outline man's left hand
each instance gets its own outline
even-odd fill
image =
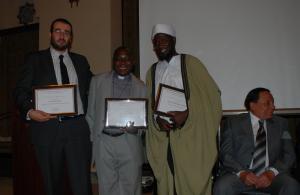
[[[129,127],[122,128],[122,130],[128,133],[133,134],[137,134],[138,133],[138,129],[137,128],[133,126],[129,126]]]
[[[174,123],[176,127],[177,128],[178,128],[182,127],[187,119],[188,115],[188,111],[186,110],[184,111],[172,111],[167,113],[170,115],[171,115],[174,121]]]
[[[269,170],[267,171],[266,171],[260,175],[259,174],[258,180],[256,184],[256,188],[265,188],[271,185],[272,182],[275,177],[275,175],[273,171]]]

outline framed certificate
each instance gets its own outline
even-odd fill
[[[76,85],[69,84],[67,85],[52,85],[40,87],[36,87],[33,89],[34,99],[34,107],[36,110],[40,110],[48,113],[54,115],[76,115],[77,113],[76,89]]]
[[[141,98],[122,99],[118,98],[106,98],[105,101],[105,128],[120,128],[131,127],[141,128],[139,129],[147,128],[148,124],[147,111],[147,106],[148,102],[147,99]]]
[[[168,116],[167,112],[174,111],[184,111],[188,109],[185,95],[184,90],[180,89],[170,86],[160,83],[157,96],[156,98],[155,111],[156,114],[161,115]]]

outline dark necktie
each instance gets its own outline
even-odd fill
[[[264,128],[263,121],[260,120],[259,123],[259,129],[257,133],[255,147],[255,151],[253,157],[253,164],[252,168],[253,172],[257,175],[259,175],[264,172],[265,168],[266,154],[266,133]]]
[[[59,56],[60,62],[61,78],[62,84],[69,84],[69,79],[67,69],[63,61],[64,56],[62,55]]]

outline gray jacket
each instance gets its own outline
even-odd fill
[[[229,118],[225,121],[224,128],[221,129],[221,136],[220,150],[221,170],[221,174],[228,173],[236,173],[240,171],[249,169],[252,159],[254,151],[254,140],[250,116],[249,112],[246,114],[242,114]],[[291,137],[288,131],[288,123],[286,119],[274,115],[271,119],[267,120],[267,138],[269,161],[269,167],[272,167],[276,169],[280,172],[285,172],[289,171],[295,160],[294,148]]]
[[[113,73],[110,72],[99,75],[94,76],[91,81],[88,100],[88,110],[86,116],[90,129],[91,133],[91,141],[92,141],[103,136],[102,131],[104,127],[105,123],[105,98],[111,98],[111,93],[113,77]],[[132,85],[130,94],[132,95],[128,98],[146,98],[146,87],[142,81],[138,79],[132,74]]]

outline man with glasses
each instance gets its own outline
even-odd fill
[[[74,195],[87,195],[91,194],[90,178],[90,162],[91,152],[90,133],[89,128],[84,116],[87,106],[87,93],[90,81],[92,75],[88,61],[84,56],[70,52],[73,35],[72,25],[67,19],[59,18],[52,22],[50,29],[50,48],[33,53],[26,59],[21,71],[14,93],[15,100],[20,110],[22,118],[28,121],[30,125],[30,133],[31,141],[34,147],[38,163],[41,169],[45,190],[47,195],[58,195],[63,194],[63,182],[64,168],[66,165],[70,185]],[[72,116],[56,116],[46,112],[34,108],[32,89],[37,86],[62,85],[60,84],[72,84],[76,85],[75,102],[77,109],[77,114]]]

